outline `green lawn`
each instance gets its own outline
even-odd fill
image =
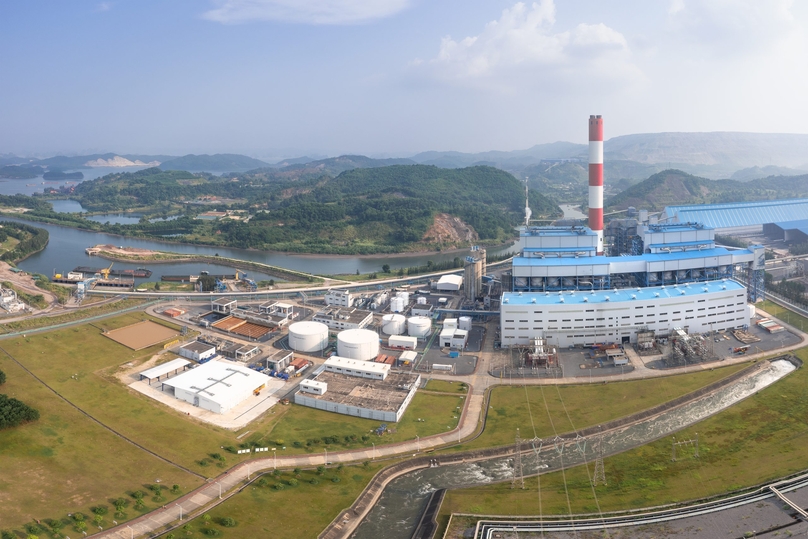
[[[464,383],[443,380],[435,379],[429,379],[425,387],[426,390],[461,394],[466,394],[468,390],[468,386]]]
[[[189,522],[193,537],[204,537],[206,528],[213,528],[219,531],[223,539],[270,537],[274,539],[293,539],[314,538],[344,509],[348,508],[379,469],[387,464],[371,463],[367,465],[349,466],[342,469],[330,468],[320,475],[313,471],[302,471],[299,477],[288,471],[283,472],[280,476],[264,475],[265,482],[257,481],[227,501],[208,512],[210,523],[206,525],[201,516]],[[236,520],[236,527],[228,528],[221,525],[220,520],[226,516]],[[177,538],[187,537],[185,530],[179,529],[173,532]],[[287,483],[291,479],[298,481],[298,486],[291,486]],[[274,488],[280,483],[284,487],[281,491]],[[338,478],[339,482],[333,482],[333,478]],[[313,478],[318,484],[311,484]]]
[[[88,318],[122,310],[144,304],[144,300],[134,299],[126,299],[122,300],[95,306],[67,311],[62,314],[51,316],[42,316],[24,319],[19,321],[0,324],[0,328],[5,333],[15,332],[73,322]],[[102,300],[101,296],[89,296],[84,300],[90,303]]]
[[[807,318],[778,305],[768,300],[766,300],[758,304],[760,308],[771,315],[776,317],[785,322],[803,331],[808,330],[808,318]]]
[[[592,462],[588,467],[580,466],[566,471],[566,490],[561,472],[543,475],[539,478],[526,479],[526,490],[510,489],[510,482],[449,492],[441,510],[441,520],[445,524],[451,512],[514,515],[539,515],[539,497],[542,514],[567,514],[567,491],[573,513],[596,512],[598,503],[603,511],[624,510],[689,500],[725,493],[742,487],[754,485],[805,469],[808,458],[808,369],[803,367],[772,386],[712,417],[677,433],[677,439],[693,439],[698,432],[700,459],[692,458],[692,451],[681,450],[686,456],[671,462],[671,438],[666,438],[627,452],[605,459],[606,486],[596,487],[597,505],[589,480],[594,470]],[[808,348],[796,353],[804,361],[808,361]]]
[[[685,374],[639,380],[565,386],[503,386],[492,389],[485,432],[478,438],[453,450],[499,446],[514,443],[517,427],[522,438],[545,437],[581,429],[648,409],[698,389],[723,378],[746,367],[745,363]]]

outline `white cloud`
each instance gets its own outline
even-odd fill
[[[105,12],[110,10],[112,6],[113,5],[109,2],[101,2],[96,5],[96,7],[95,11],[98,12]]]
[[[204,13],[203,17],[212,21],[229,24],[256,21],[278,21],[311,24],[330,25],[350,24],[361,23],[394,15],[408,7],[410,0],[214,0],[218,7]]]
[[[520,84],[547,86],[568,86],[580,83],[588,77],[597,78],[601,83],[618,81],[622,84],[632,83],[644,78],[632,61],[632,55],[626,39],[621,33],[601,23],[592,24],[581,23],[569,30],[555,31],[556,10],[553,0],[542,0],[529,6],[520,2],[503,11],[500,19],[487,23],[480,34],[457,40],[447,36],[442,40],[437,56],[428,63],[411,62],[410,67],[430,69],[432,75],[440,79],[505,88]]]

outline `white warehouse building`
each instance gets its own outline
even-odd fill
[[[270,380],[269,377],[256,371],[231,362],[213,360],[165,381],[161,384],[173,388],[175,397],[209,411],[221,414],[233,408],[252,395],[254,391],[263,389]]]
[[[536,292],[510,292],[503,294],[501,305],[501,346],[528,345],[533,337],[546,338],[559,347],[605,343],[623,343],[636,342],[637,330],[648,329],[662,335],[670,334],[674,328],[682,328],[691,333],[704,333],[714,330],[741,328],[749,325],[750,315],[746,299],[746,288],[737,282],[729,279],[668,286],[592,291]]]

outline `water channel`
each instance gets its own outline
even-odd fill
[[[174,243],[142,238],[131,238],[3,217],[4,220],[15,221],[46,229],[51,233],[49,243],[44,250],[31,256],[17,265],[24,270],[50,276],[55,272],[67,272],[78,266],[107,266],[109,261],[85,255],[85,249],[96,244],[106,244],[119,245],[189,254],[212,255],[259,262],[314,274],[328,274],[353,273],[357,270],[363,273],[379,272],[383,263],[395,268],[424,265],[430,260],[436,263],[467,255],[468,250],[442,253],[384,256],[346,256],[289,254],[243,249]],[[116,262],[115,267],[121,269],[132,269],[144,266],[155,272],[151,279],[138,279],[137,283],[155,279],[162,274],[199,274],[200,269],[208,270],[212,274],[232,274],[234,269],[216,264],[184,263],[154,264]],[[515,248],[512,244],[488,250],[489,254],[509,252]],[[257,280],[271,278],[252,270],[249,275]]]
[[[462,488],[510,480],[513,474],[513,457],[506,457],[477,462],[422,469],[397,478],[387,486],[379,500],[354,533],[353,539],[373,539],[379,537],[409,537],[417,524],[418,519],[431,493],[442,488]],[[750,375],[728,385],[705,397],[664,412],[656,416],[603,434],[603,455],[616,454],[645,444],[678,431],[723,410],[770,385],[794,370],[795,366],[787,360],[777,360]],[[556,443],[548,438],[542,445],[534,444],[534,453],[521,455],[524,476],[549,472],[595,460],[598,449],[596,440],[581,440],[577,442]]]

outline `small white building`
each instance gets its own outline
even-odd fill
[[[291,304],[280,302],[270,301],[259,305],[259,313],[264,314],[269,314],[284,318],[292,318],[293,314],[294,306]]]
[[[412,336],[391,335],[388,340],[389,347],[396,348],[401,348],[409,350],[414,350],[417,346],[417,338]]]
[[[443,327],[446,329],[454,329],[458,328],[458,319],[456,318],[446,318],[443,322]]]
[[[385,380],[390,372],[390,365],[386,364],[333,356],[325,361],[325,371],[357,377],[374,379],[379,380]]]
[[[442,330],[439,336],[440,347],[445,348],[451,348],[456,329],[450,327]]]
[[[318,395],[323,395],[327,392],[328,384],[324,382],[317,380],[303,380],[299,385],[301,391],[307,393]]]
[[[216,346],[211,344],[206,343],[199,341],[194,341],[181,346],[179,349],[179,355],[197,362],[210,358],[216,355]]]
[[[252,395],[256,391],[263,389],[270,380],[269,377],[256,371],[229,361],[221,361],[213,360],[165,381],[161,386],[173,388],[175,397],[185,401],[203,409],[222,414],[233,408]]]
[[[360,329],[369,325],[373,320],[373,312],[359,309],[349,309],[334,307],[327,307],[327,308],[315,314],[312,318],[313,322],[318,322],[326,325],[329,329],[336,330]]]
[[[237,300],[233,299],[225,298],[219,298],[211,302],[211,308],[214,312],[230,314],[237,306]]]
[[[451,340],[451,347],[455,349],[461,350],[465,348],[468,338],[468,331],[460,329],[455,329],[454,334]]]
[[[412,306],[411,311],[412,316],[417,316],[432,317],[434,310],[434,306],[428,303],[419,303]]]
[[[324,297],[326,305],[332,306],[351,307],[353,302],[353,295],[348,290],[336,289],[329,289],[327,293]]]
[[[436,285],[436,289],[440,291],[459,291],[463,283],[463,277],[459,275],[443,275],[438,281]]]

